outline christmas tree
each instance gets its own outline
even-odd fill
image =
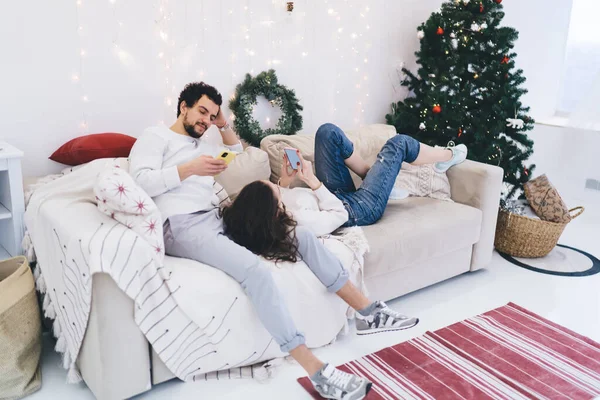
[[[469,148],[469,159],[499,166],[504,169],[505,199],[513,197],[529,179],[535,166],[526,166],[525,162],[533,152],[533,143],[524,132],[532,130],[534,121],[526,115],[529,110],[518,99],[527,92],[521,85],[525,82],[522,69],[515,69],[513,48],[519,32],[511,28],[499,26],[504,16],[502,0],[455,0],[443,4],[439,11],[433,13],[427,21],[417,29],[421,47],[415,54],[420,65],[417,76],[404,68],[405,77],[401,84],[409,88],[409,98],[392,105],[392,113],[386,116],[387,122],[395,126],[398,132],[408,134],[425,144],[446,146],[450,141],[456,144],[463,143]]]

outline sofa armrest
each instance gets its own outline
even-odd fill
[[[480,238],[479,242],[474,245],[471,263],[471,271],[475,271],[488,265],[491,260],[494,247],[494,240],[504,172],[502,168],[468,160],[463,163],[453,167],[446,172],[451,186],[451,197],[456,202],[474,207],[482,211],[482,222]]]
[[[83,379],[94,395],[99,400],[122,399],[131,397],[151,389],[150,350],[147,340],[135,322],[133,313],[134,303],[117,285],[110,275],[103,273],[93,275],[92,284],[92,299],[89,319],[85,335],[78,359],[78,363]]]

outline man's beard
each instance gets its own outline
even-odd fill
[[[190,124],[186,122],[188,121],[183,121],[183,125],[185,130],[189,136],[193,138],[198,139],[203,136],[207,129],[207,127],[203,125],[205,129],[201,134],[198,134],[195,130],[195,128],[196,124]]]

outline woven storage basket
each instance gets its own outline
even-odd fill
[[[556,223],[522,216],[500,209],[499,212],[495,240],[495,247],[499,252],[507,254],[514,257],[533,258],[543,257],[550,253],[557,243],[567,223]],[[577,217],[583,213],[584,207],[577,207],[570,210],[569,211],[573,219]]]
[[[23,255],[6,260],[0,261],[0,399],[17,399],[33,393],[41,387],[41,378],[40,359],[42,346],[41,341],[41,321],[33,277],[27,260]]]

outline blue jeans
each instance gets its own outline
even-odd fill
[[[412,163],[417,159],[420,149],[420,142],[406,135],[398,134],[388,140],[379,153],[376,161],[367,174],[360,187],[356,189],[351,177],[350,172],[344,161],[352,155],[354,151],[353,144],[339,127],[329,123],[321,126],[317,131],[315,139],[315,166],[317,178],[334,194],[342,201],[349,214],[349,219],[344,226],[360,226],[373,224],[379,220],[384,213],[388,200],[401,166],[402,162]]]

